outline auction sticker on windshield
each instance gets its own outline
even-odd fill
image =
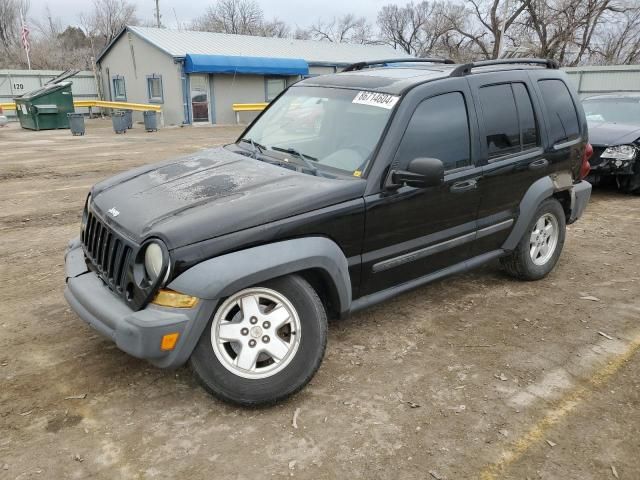
[[[360,91],[355,97],[351,103],[360,104],[379,107],[389,109],[393,108],[399,99],[399,97],[393,95],[381,93],[365,91]]]

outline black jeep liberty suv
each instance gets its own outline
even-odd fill
[[[257,117],[235,143],[124,173],[94,185],[86,201],[79,238],[70,241],[66,256],[66,299],[78,315],[128,353],[162,367],[177,367],[188,361],[206,390],[225,400],[245,405],[276,402],[302,389],[321,365],[327,339],[327,317],[341,317],[447,275],[462,272],[499,258],[507,273],[524,280],[542,279],[553,269],[562,251],[566,225],[581,217],[590,197],[591,185],[582,179],[589,173],[587,127],[583,110],[565,75],[553,61],[534,59],[500,60],[457,65],[446,59],[411,59],[353,64],[342,73],[306,79],[288,88]]]

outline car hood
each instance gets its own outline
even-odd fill
[[[314,176],[256,160],[220,147],[199,152],[176,160],[139,168],[113,177],[95,185],[92,191],[92,209],[119,231],[138,243],[149,237],[160,237],[172,249],[346,201],[363,195],[365,182],[359,179],[343,178],[334,179]]]
[[[589,141],[592,145],[599,146],[606,146],[632,143],[640,137],[640,125],[623,124],[607,122],[589,122]]]

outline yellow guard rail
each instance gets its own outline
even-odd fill
[[[125,102],[120,102],[104,101],[96,99],[89,99],[87,100],[74,100],[74,106],[78,108],[86,107],[85,108],[97,107],[128,110],[143,111],[153,110],[160,113],[162,109],[160,105],[150,104],[145,104]],[[5,110],[15,110],[15,104],[12,102],[8,103],[0,103],[0,107]]]
[[[261,111],[265,109],[268,105],[268,103],[236,103],[232,104],[232,109],[236,114],[236,123],[240,123],[240,112],[249,111]]]

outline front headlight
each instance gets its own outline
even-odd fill
[[[621,160],[634,160],[636,153],[636,147],[632,145],[621,145],[609,147],[602,153],[601,158]]]
[[[145,271],[151,282],[155,282],[161,274],[164,264],[163,248],[156,242],[150,242],[145,249],[144,259]],[[167,280],[169,273],[168,267],[163,281]]]

